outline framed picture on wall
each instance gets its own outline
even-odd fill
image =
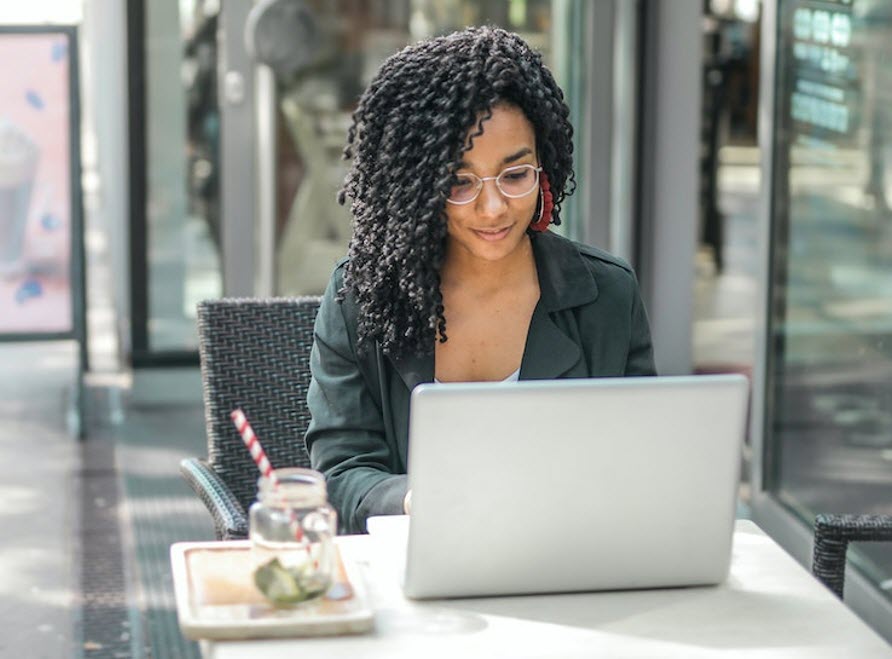
[[[78,66],[76,28],[64,26],[0,26],[0,340],[83,339],[84,308],[83,243],[80,177]]]

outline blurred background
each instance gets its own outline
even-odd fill
[[[0,457],[10,479],[0,487],[0,518],[17,531],[0,542],[0,606],[4,607],[2,651],[10,656],[198,657],[197,647],[178,636],[166,550],[172,541],[212,538],[210,518],[177,473],[178,460],[206,452],[195,320],[197,301],[222,296],[283,296],[320,293],[350,239],[350,216],[334,199],[346,169],[340,155],[355,102],[386,57],[408,44],[469,25],[495,24],[516,32],[542,53],[565,92],[574,125],[578,191],[567,202],[561,233],[624,257],[638,272],[653,328],[658,368],[664,374],[740,372],[750,376],[752,409],[739,507],[808,567],[812,519],[820,512],[892,514],[892,1],[874,0],[36,0],[0,5],[0,80],[15,86],[0,99]],[[882,545],[854,546],[846,602],[892,640],[892,549]],[[36,129],[16,117],[24,109],[64,128],[52,157]],[[58,98],[39,93],[40,58],[67,66]],[[44,183],[43,163],[65,161],[57,183]],[[49,31],[53,41],[28,47],[21,38]],[[47,119],[55,101],[67,110]]]

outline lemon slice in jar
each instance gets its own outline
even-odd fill
[[[254,576],[254,582],[257,587],[266,598],[276,606],[287,606],[296,604],[307,599],[308,594],[300,585],[292,572],[283,567],[276,557],[256,569]]]

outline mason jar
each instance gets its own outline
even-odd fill
[[[326,593],[333,581],[336,565],[334,537],[337,529],[336,511],[328,504],[325,480],[320,472],[302,468],[286,468],[273,471],[274,478],[261,477],[258,482],[258,498],[249,511],[249,532],[254,582],[259,591],[276,607],[290,607],[317,599]]]

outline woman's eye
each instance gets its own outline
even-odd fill
[[[515,172],[509,172],[503,175],[506,180],[513,181],[519,181],[524,179],[528,177],[528,173],[525,169],[525,171]]]
[[[469,178],[459,177],[456,183],[453,184],[453,189],[461,190],[470,188],[473,184]]]

